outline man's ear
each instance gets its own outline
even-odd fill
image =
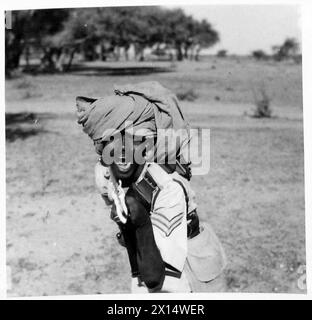
[[[91,104],[97,100],[97,99],[80,96],[77,96],[76,99],[76,103],[77,111],[79,112],[86,111],[89,107],[90,109]]]

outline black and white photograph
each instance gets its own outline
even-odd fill
[[[111,6],[103,2],[103,6],[53,8],[11,9],[8,4],[5,14],[5,167],[6,293],[9,298],[28,297],[126,294],[185,293],[220,293],[307,294],[306,253],[303,90],[301,6],[293,4],[272,4],[184,5],[175,4]]]

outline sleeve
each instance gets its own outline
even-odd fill
[[[132,239],[125,239],[127,248],[135,248],[135,250],[128,251],[129,255],[129,258],[136,261],[140,276],[148,288],[153,292],[159,290],[163,283],[165,276],[165,265],[154,239],[152,225],[149,213],[140,201],[136,200],[135,192],[130,188],[129,188],[126,195],[126,201],[129,212],[129,219],[126,224],[134,231],[135,235]],[[134,255],[136,250],[136,258]]]
[[[151,218],[155,240],[161,254],[163,260],[168,264],[182,272],[185,262],[187,254],[187,233],[186,210],[186,203],[184,193],[182,188],[176,181],[169,181],[166,185],[159,193],[155,201],[151,214]]]

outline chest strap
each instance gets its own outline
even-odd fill
[[[141,200],[145,207],[150,212],[160,191],[160,188],[155,181],[148,171],[145,171],[144,175],[141,178],[141,179],[133,183],[132,184],[131,186],[136,193],[138,198],[140,198],[137,200]]]

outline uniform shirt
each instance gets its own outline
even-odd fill
[[[181,272],[183,271],[183,269],[187,255],[187,233],[186,210],[186,203],[183,189],[180,184],[175,181],[170,179],[159,192],[154,203],[151,213],[151,219],[155,240],[158,248],[159,248],[162,258],[165,262]]]

